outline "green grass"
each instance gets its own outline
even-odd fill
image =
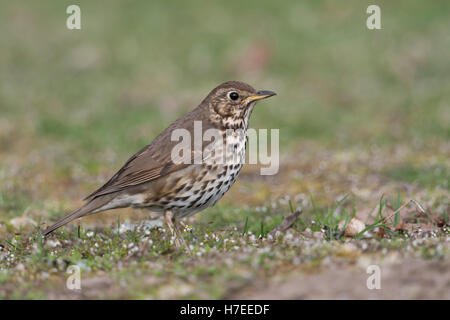
[[[0,56],[0,63],[4,71],[0,87],[2,113],[20,122],[24,117],[33,117],[31,130],[37,139],[82,147],[88,157],[92,151],[105,148],[131,152],[154,136],[170,121],[196,105],[213,86],[227,79],[241,79],[278,92],[275,108],[268,102],[259,107],[252,120],[252,126],[282,128],[281,142],[292,146],[297,139],[311,139],[327,143],[395,143],[418,135],[424,139],[449,138],[447,107],[449,77],[445,70],[449,63],[445,54],[450,47],[444,31],[448,29],[447,1],[435,6],[422,5],[420,1],[408,2],[407,16],[401,3],[383,4],[385,29],[378,31],[368,31],[364,25],[366,2],[354,1],[337,8],[329,2],[301,4],[290,2],[275,8],[268,3],[257,6],[253,3],[203,4],[201,10],[181,1],[168,4],[139,1],[133,6],[124,5],[117,1],[110,2],[106,11],[102,5],[86,1],[79,2],[83,13],[83,28],[79,31],[70,31],[64,28],[64,4],[47,1],[39,5],[19,1],[2,7],[2,32],[3,52]],[[242,61],[251,59],[251,52],[268,56],[255,76]],[[175,109],[165,113],[163,108]]]
[[[404,165],[387,170],[386,174],[390,177],[403,181],[416,184],[422,187],[432,188],[436,187],[440,187],[445,189],[450,190],[450,171],[448,167],[440,166],[423,166],[421,167],[409,165]]]
[[[64,276],[65,271],[69,265],[80,265],[84,279],[96,276],[107,277],[107,283],[125,281],[130,284],[122,291],[113,290],[109,297],[116,298],[165,297],[164,285],[167,280],[175,288],[182,282],[191,287],[195,283],[202,283],[191,290],[174,295],[179,298],[224,298],[237,288],[243,288],[257,275],[265,277],[293,268],[296,257],[302,257],[304,269],[321,265],[323,259],[336,256],[343,261],[353,261],[355,253],[347,252],[345,248],[346,239],[341,235],[344,228],[338,223],[352,218],[351,204],[344,205],[347,198],[343,198],[331,208],[306,210],[291,230],[302,234],[300,238],[289,236],[293,232],[283,233],[270,240],[265,232],[258,230],[258,218],[251,217],[247,211],[229,208],[229,212],[239,213],[241,217],[248,214],[242,228],[230,223],[212,228],[209,219],[216,220],[214,216],[205,217],[183,232],[194,257],[190,257],[181,250],[176,250],[167,231],[160,228],[133,227],[129,230],[118,233],[122,223],[117,222],[116,229],[109,228],[90,230],[75,228],[58,231],[44,242],[38,230],[15,235],[4,243],[8,258],[2,261],[1,283],[11,283],[19,280],[20,286],[13,289],[8,287],[1,291],[2,297],[44,297],[52,291],[71,296],[56,279]],[[367,254],[378,253],[383,249],[387,252],[411,248],[425,259],[442,260],[449,252],[438,250],[436,241],[429,240],[448,236],[448,230],[441,230],[419,247],[413,246],[417,237],[412,234],[391,232],[383,239],[373,241],[377,238],[364,236],[358,242]],[[37,281],[43,285],[50,282],[51,287],[31,288],[26,285],[30,281]],[[266,210],[264,214],[259,214],[261,221],[272,221],[274,213]],[[135,281],[140,277],[144,279],[150,278],[156,283],[149,287]],[[321,241],[307,235],[307,229],[323,235]],[[368,226],[366,230],[389,225],[379,221]],[[88,287],[102,297],[101,288]],[[272,226],[266,222],[263,230],[271,230]],[[339,213],[335,210],[340,206],[345,208]],[[380,206],[379,216],[386,209]],[[142,252],[143,243],[150,241]]]

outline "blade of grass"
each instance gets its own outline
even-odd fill
[[[263,238],[264,236],[264,222],[265,221],[261,220],[260,231],[260,237]]]
[[[120,238],[120,226],[121,224],[120,219],[120,215],[118,216],[117,225],[117,239],[119,242]]]
[[[332,209],[328,214],[326,218],[326,221],[328,224],[329,220],[336,210],[347,198],[349,194],[345,194],[339,201],[337,201],[335,205]]]
[[[242,235],[243,235],[247,234],[248,230],[248,217],[247,215],[245,222],[243,231]]]
[[[394,226],[397,226],[399,224],[400,220],[400,212],[397,212],[394,217]],[[397,199],[395,207],[395,211],[396,210],[400,207],[401,201],[401,197],[400,192],[398,192]]]
[[[294,213],[294,208],[291,200],[289,200],[289,205],[291,213]]]

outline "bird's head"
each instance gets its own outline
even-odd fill
[[[235,81],[228,81],[213,89],[203,102],[205,103],[210,110],[212,116],[219,120],[227,127],[238,127],[243,126],[247,127],[249,117],[256,102],[263,99],[270,97],[276,94],[275,92],[263,90],[259,91],[256,90],[251,86],[243,82]]]

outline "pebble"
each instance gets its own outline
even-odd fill
[[[356,218],[352,218],[346,227],[344,233],[345,236],[353,237],[355,236],[365,229],[366,226],[365,225],[362,221]]]

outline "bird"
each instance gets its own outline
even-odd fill
[[[187,247],[182,235],[177,226],[176,219],[190,216],[216,204],[235,182],[245,160],[249,119],[257,101],[276,95],[274,91],[262,90],[258,91],[248,84],[240,81],[227,81],[214,88],[195,109],[176,120],[158,135],[152,142],[130,157],[120,169],[103,185],[84,199],[86,203],[78,209],[58,220],[41,233],[45,236],[76,219],[108,210],[129,207],[139,209],[145,209],[162,214],[177,247]]]

